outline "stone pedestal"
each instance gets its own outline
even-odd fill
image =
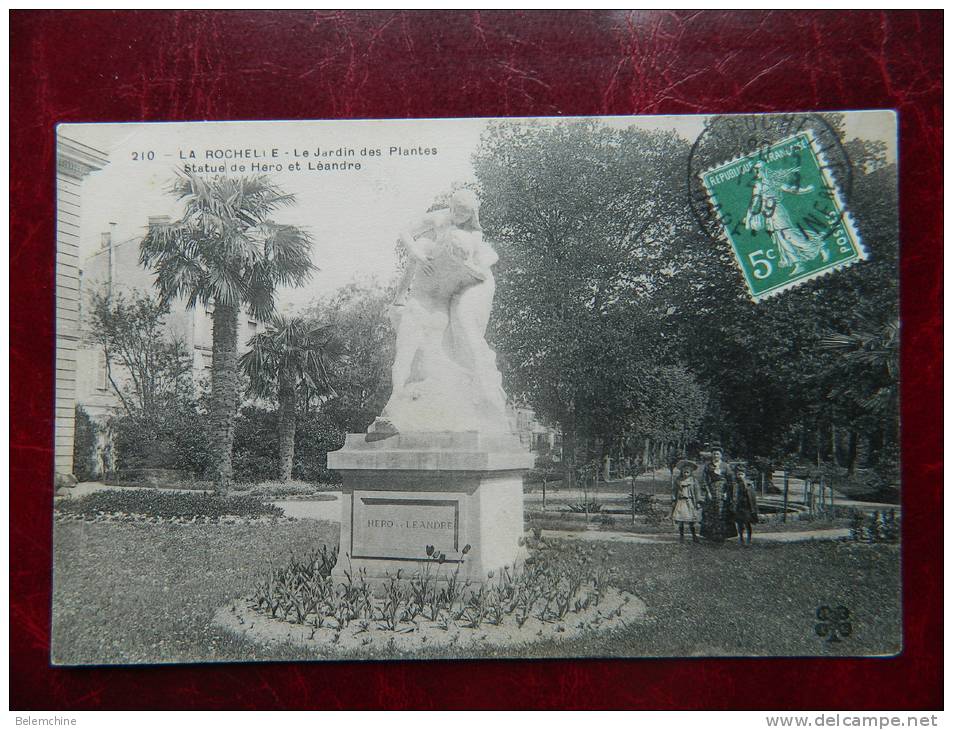
[[[370,580],[378,580],[403,568],[404,575],[415,573],[428,560],[427,545],[446,556],[445,572],[459,567],[461,579],[484,580],[489,572],[518,561],[522,552],[518,542],[523,533],[523,506],[522,475],[533,465],[533,455],[523,450],[515,436],[484,435],[477,432],[411,432],[376,441],[367,441],[365,434],[348,434],[343,449],[328,454],[328,466],[343,475],[343,489],[340,552],[334,575],[341,578],[349,564],[352,575],[364,567]]]

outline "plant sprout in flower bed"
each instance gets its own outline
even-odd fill
[[[363,571],[344,570],[344,579],[336,580],[330,576],[337,559],[336,550],[325,547],[302,558],[292,556],[287,564],[272,568],[257,581],[249,603],[255,611],[267,617],[319,629],[328,628],[339,632],[356,624],[360,632],[374,630],[402,633],[416,632],[423,625],[447,631],[454,629],[483,629],[508,625],[521,630],[531,618],[544,623],[568,621],[572,615],[598,608],[609,591],[609,581],[615,569],[608,567],[609,552],[593,546],[580,546],[572,551],[560,550],[541,538],[530,538],[531,553],[523,564],[490,573],[484,582],[476,584],[461,579],[459,565],[451,569],[442,553],[427,545],[428,560],[413,575],[397,570],[375,592]],[[608,614],[619,611],[616,605]]]
[[[284,516],[283,510],[254,497],[244,496],[223,496],[201,493],[172,492],[155,489],[108,490],[97,492],[73,499],[64,499],[56,502],[55,509],[60,518],[88,519],[125,517],[189,520],[216,520],[228,517],[251,518],[276,518]]]

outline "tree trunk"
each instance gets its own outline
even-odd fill
[[[633,473],[630,479],[630,488],[631,494],[630,498],[631,500],[630,504],[631,508],[631,523],[635,525],[636,519],[636,515],[635,496],[636,492],[635,485],[635,474]]]
[[[830,437],[831,461],[834,466],[839,466],[838,451],[838,447],[837,428],[832,420],[830,427]]]
[[[232,476],[232,450],[234,438],[234,422],[238,407],[237,336],[239,311],[237,307],[216,304],[213,313],[213,342],[210,415],[212,464],[212,476],[216,492],[228,493]]]
[[[573,424],[563,432],[562,457],[563,483],[566,488],[570,489],[574,487],[575,483],[575,471],[576,435]]]
[[[856,470],[856,466],[858,454],[858,436],[857,431],[852,429],[849,434],[847,461],[848,476],[853,476]]]
[[[881,455],[885,442],[885,434],[883,429],[879,427],[869,434],[869,444],[870,448],[867,458],[867,466],[879,463]]]
[[[787,522],[787,514],[789,491],[789,470],[785,470],[783,485],[783,499],[782,522]]]
[[[291,479],[293,467],[296,425],[297,392],[294,383],[286,379],[282,379],[279,384],[278,398],[279,402],[278,415],[279,465],[279,480],[286,483]]]

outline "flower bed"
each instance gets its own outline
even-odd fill
[[[477,584],[459,579],[459,567],[450,569],[443,556],[428,546],[429,561],[410,576],[398,570],[383,581],[369,581],[363,572],[344,571],[344,579],[335,580],[330,574],[337,560],[336,550],[325,547],[302,558],[293,556],[287,564],[269,569],[256,583],[253,595],[231,603],[216,614],[216,624],[233,632],[260,642],[315,643],[344,651],[386,641],[393,647],[491,645],[502,646],[578,636],[583,633],[619,627],[645,610],[641,601],[608,585],[615,570],[607,565],[611,552],[588,545],[568,552],[542,540],[531,540],[533,549],[524,564],[489,573],[486,580]]]
[[[58,500],[55,504],[55,516],[57,520],[163,522],[184,524],[220,522],[228,523],[285,519],[283,510],[275,505],[267,504],[258,498],[246,496],[224,496],[202,493],[171,492],[157,489],[129,489],[125,490],[106,490],[86,495],[82,497]]]

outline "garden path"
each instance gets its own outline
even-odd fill
[[[591,542],[615,542],[645,544],[674,543],[678,542],[678,536],[674,534],[640,534],[625,532],[616,532],[603,530],[579,531],[547,530],[543,533],[545,537],[581,540]],[[849,537],[850,532],[848,528],[824,529],[786,532],[754,533],[753,542],[776,543],[784,543],[820,540],[838,540]],[[727,542],[737,542],[731,539]]]
[[[272,503],[282,508],[287,516],[299,519],[308,519],[332,522],[339,522],[341,515],[339,493],[323,493],[327,495],[322,501],[305,499],[283,500],[273,500]],[[675,543],[678,539],[676,534],[643,534],[602,530],[577,531],[555,530],[545,530],[546,536],[599,542],[616,542],[642,544]],[[762,533],[756,532],[754,538],[756,542],[775,543],[786,543],[816,540],[839,540],[849,536],[849,528],[832,528],[827,529]],[[105,489],[116,489],[100,483],[90,482],[80,484],[71,490],[71,496],[77,497]],[[123,487],[123,489],[137,489],[134,487]],[[529,494],[526,501],[532,501]],[[193,490],[174,490],[178,491],[195,491]],[[335,499],[326,499],[333,495]],[[867,507],[874,506],[866,503]]]
[[[340,522],[341,516],[341,504],[339,498],[339,493],[323,493],[328,496],[334,494],[334,499],[325,499],[321,501],[304,499],[288,500],[273,500],[270,502],[284,510],[285,516],[300,519],[307,519]]]
[[[544,531],[546,536],[589,541],[637,543],[644,544],[667,543],[677,542],[677,534],[643,534],[603,530],[577,531],[549,530]],[[336,522],[340,520],[340,502],[336,499],[332,501],[288,500],[277,500],[272,503],[282,508],[287,516],[303,519],[323,520]],[[828,529],[809,530],[773,533],[755,533],[755,540],[761,542],[794,542],[814,540],[838,540],[849,536],[849,528],[832,528]]]

